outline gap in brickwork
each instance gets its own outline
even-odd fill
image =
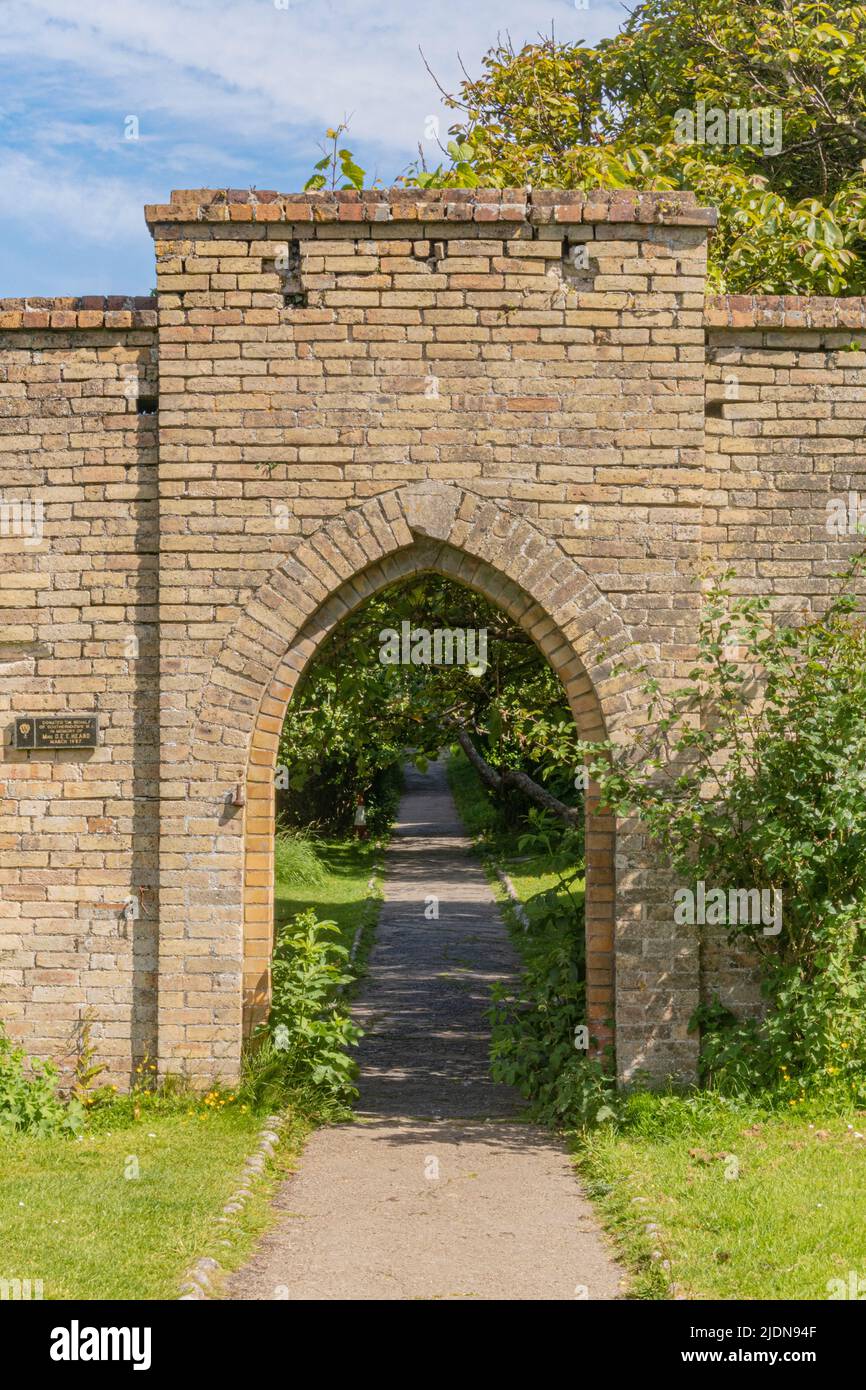
[[[275,255],[272,261],[264,261],[263,268],[265,272],[278,275],[280,279],[280,290],[284,307],[296,308],[308,306],[308,295],[302,284],[300,242],[296,239],[287,242]]]
[[[435,240],[430,242],[430,253],[425,259],[427,264],[432,273],[437,273],[441,267],[439,263],[446,257],[446,249],[444,241],[440,240]]]

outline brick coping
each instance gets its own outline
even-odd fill
[[[0,331],[12,329],[84,329],[155,328],[157,324],[157,300],[155,296],[115,296],[32,296],[0,299]]]
[[[866,328],[866,296],[854,297],[785,296],[779,295],[716,295],[707,297],[705,304],[705,324],[707,328],[804,329],[831,329]]]
[[[717,221],[716,209],[698,206],[695,194],[688,191],[594,190],[533,190],[525,187],[513,189],[435,189],[401,188],[280,193],[274,190],[224,188],[172,190],[169,203],[145,206],[147,224],[207,222],[289,222],[390,223],[394,222],[559,223],[632,223],[712,227]]]

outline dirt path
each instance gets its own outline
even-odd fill
[[[249,1265],[232,1277],[226,1293],[231,1299],[612,1299],[619,1294],[621,1273],[601,1240],[593,1211],[581,1193],[562,1146],[545,1132],[522,1122],[517,1094],[489,1080],[485,1020],[490,984],[515,972],[516,960],[490,888],[463,832],[439,762],[425,776],[410,770],[386,864],[385,899],[367,977],[354,1013],[366,1032],[359,1051],[361,1094],[354,1123],[317,1131],[309,1140],[297,1173],[283,1185],[275,1202],[281,1216]]]

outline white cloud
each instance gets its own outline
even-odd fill
[[[79,172],[64,174],[62,166],[47,167],[24,154],[0,151],[0,186],[13,191],[14,197],[3,204],[0,214],[3,220],[45,240],[56,239],[59,234],[81,236],[99,243],[112,244],[124,236],[140,236],[143,225],[142,206],[148,196],[144,186],[137,188],[119,177],[88,176]]]
[[[440,109],[438,95],[418,51],[419,45],[446,87],[456,87],[460,76],[458,51],[471,71],[499,33],[510,32],[518,44],[555,25],[561,37],[594,37],[615,31],[623,13],[619,4],[597,3],[582,12],[560,0],[495,0],[407,5],[397,0],[372,5],[362,0],[290,0],[289,9],[278,9],[272,0],[89,0],[7,0],[0,13],[0,32],[6,54],[40,65],[62,64],[66,92],[120,114],[139,113],[144,131],[148,112],[213,123],[253,139],[285,140],[289,127],[324,127],[351,111],[353,137],[411,153],[423,134],[424,118]]]

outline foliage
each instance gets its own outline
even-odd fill
[[[544,812],[532,807],[528,814],[530,829],[518,838],[517,849],[555,874],[556,887],[535,896],[518,944],[525,964],[515,991],[500,983],[494,984],[488,1017],[491,1024],[491,1073],[496,1081],[515,1086],[529,1102],[534,1117],[563,1129],[604,1120],[612,1115],[614,1081],[599,1061],[578,1050],[577,1028],[586,1024],[584,904],[573,888],[580,866],[578,834]]]
[[[632,9],[618,34],[593,46],[546,37],[515,50],[510,40],[500,40],[485,54],[480,75],[466,76],[457,93],[443,93],[445,104],[458,114],[442,146],[443,162],[428,170],[423,156],[402,178],[420,187],[477,187],[692,189],[701,201],[719,208],[719,226],[710,243],[710,285],[720,292],[855,295],[866,290],[866,7],[839,0],[645,0]],[[741,131],[737,115],[733,143],[686,143],[678,117],[685,111],[695,113],[699,104],[726,113],[776,112],[782,142],[751,125]],[[348,187],[362,187],[363,176],[349,156]],[[336,170],[337,129],[333,154],[316,167]],[[308,186],[326,186],[321,171]]]
[[[277,830],[274,843],[275,875],[276,879],[289,885],[317,886],[323,884],[325,877],[325,870],[317,854],[315,844],[304,834],[284,828]]]
[[[331,142],[330,149],[326,148],[322,159],[315,164],[313,174],[304,185],[305,190],[320,190],[326,188],[332,191],[336,189],[338,178],[345,180],[339,185],[341,189],[361,189],[364,185],[365,171],[356,164],[351,151],[345,148],[339,148],[339,139],[348,129],[346,122],[342,122],[334,128],[328,128],[325,133],[325,139]]]
[[[704,1029],[704,1077],[727,1089],[792,1086],[791,1104],[799,1104],[810,1089],[846,1085],[849,1094],[866,1097],[866,627],[856,613],[855,580],[863,572],[866,555],[854,559],[823,615],[796,623],[768,615],[769,600],[732,598],[727,574],[713,584],[701,618],[697,661],[685,686],[671,691],[650,675],[643,683],[648,702],[646,731],[625,750],[607,743],[582,746],[608,806],[620,816],[636,810],[661,851],[687,883],[781,893],[783,923],[780,935],[765,934],[762,921],[729,924],[728,935],[759,957],[768,1010],[764,1019],[737,1023],[718,1006],[701,1010],[693,1022]]]
[[[437,186],[689,189],[719,210],[719,228],[710,245],[710,284],[721,292],[858,294],[866,288],[866,120],[866,12],[862,6],[819,0],[791,0],[783,6],[771,0],[646,0],[632,11],[620,33],[594,47],[546,38],[515,51],[510,41],[500,42],[485,56],[481,77],[467,78],[448,104],[461,113],[447,148],[451,163],[432,171],[413,169],[408,181]],[[698,101],[726,112],[777,112],[782,146],[751,124],[730,143],[686,143],[677,117],[684,111],[696,113]]]
[[[244,1083],[249,1092],[290,1095],[313,1107],[342,1105],[357,1093],[351,1084],[356,1066],[348,1053],[359,1041],[362,1032],[336,1004],[337,990],[353,981],[347,970],[348,949],[331,938],[339,930],[333,922],[318,921],[311,910],[298,915],[280,931],[273,954],[272,1009],[260,1052],[249,1062]]]
[[[437,575],[426,575],[389,587],[343,621],[311,662],[291,704],[282,730],[278,760],[287,770],[289,789],[283,804],[289,820],[307,825],[314,816],[325,828],[348,829],[357,794],[365,796],[372,833],[389,821],[396,788],[396,774],[409,749],[421,768],[453,739],[454,725],[465,727],[493,767],[518,767],[545,782],[555,794],[575,805],[577,797],[573,784],[576,735],[561,685],[525,631],[474,591]],[[487,631],[487,668],[474,675],[466,665],[385,664],[380,659],[380,634],[388,628],[400,632],[404,621],[413,629]]]
[[[66,1134],[79,1134],[84,1126],[84,1110],[79,1100],[73,1097],[65,1101],[58,1096],[58,1069],[48,1060],[28,1059],[22,1049],[14,1046],[0,1022],[0,1135],[7,1137],[17,1133],[29,1134],[42,1138]]]
[[[518,849],[521,854],[527,853],[533,856],[544,856],[557,877],[557,887],[547,896],[557,899],[562,891],[567,895],[575,921],[579,918],[582,911],[582,898],[578,898],[573,891],[575,880],[582,873],[583,853],[583,825],[576,827],[565,827],[561,821],[547,811],[532,806],[527,813],[528,830],[518,838]],[[545,901],[543,914],[536,910],[535,921],[538,927],[544,927],[548,905]]]

